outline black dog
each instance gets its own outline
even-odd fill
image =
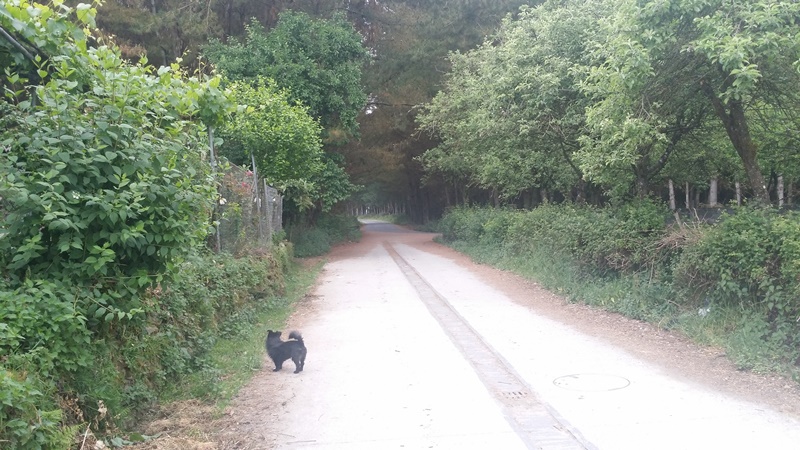
[[[281,331],[276,331],[268,330],[268,335],[265,342],[267,353],[274,363],[276,367],[273,371],[277,371],[281,370],[283,362],[291,358],[296,367],[295,373],[300,373],[303,369],[307,351],[301,335],[298,331],[292,331],[289,335],[290,340],[285,342],[280,339]]]

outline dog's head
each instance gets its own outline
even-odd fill
[[[268,330],[268,334],[267,338],[270,339],[280,338],[280,337],[282,333],[281,331],[276,331]]]

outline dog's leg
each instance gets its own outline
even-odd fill
[[[302,371],[303,369],[303,362],[299,357],[295,357],[294,356],[293,361],[296,367],[294,373],[298,373]]]

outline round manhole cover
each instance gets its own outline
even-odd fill
[[[630,381],[623,377],[615,375],[605,374],[573,374],[557,378],[553,381],[554,385],[567,390],[590,392],[608,391],[621,389],[630,385]]]

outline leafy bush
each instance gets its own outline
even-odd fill
[[[731,343],[733,357],[741,367],[760,369],[785,364],[796,364],[800,356],[800,325],[797,320],[800,315],[800,270],[800,216],[795,212],[781,213],[772,209],[740,209],[731,214],[723,214],[719,223],[711,227],[693,246],[685,248],[675,264],[674,273],[676,285],[688,299],[707,298],[715,307],[745,310],[745,318],[733,332]]]
[[[0,442],[13,448],[68,448],[74,430],[64,424],[89,423],[96,429],[114,430],[114,422],[153,399],[180,376],[192,372],[215,373],[207,352],[230,319],[248,319],[247,311],[257,306],[270,307],[269,298],[282,289],[285,265],[290,259],[291,246],[275,245],[274,254],[253,255],[238,261],[224,255],[195,256],[209,231],[211,208],[216,198],[215,180],[205,159],[208,143],[207,126],[217,126],[232,106],[217,77],[203,80],[188,77],[176,66],[158,69],[124,62],[115,46],[87,45],[84,27],[93,28],[96,3],[71,9],[59,1],[46,5],[19,0],[0,2],[0,25],[32,41],[51,58],[30,61],[15,48],[6,46],[0,56],[5,71],[0,74],[4,97],[0,105],[0,400]]]
[[[62,425],[62,411],[48,399],[33,379],[6,369],[0,366],[0,441],[4,448],[19,450],[33,450],[48,449],[59,450],[69,448],[78,427],[67,427]]]
[[[235,334],[237,328],[253,321],[253,310],[273,307],[273,299],[283,291],[287,257],[281,255],[288,248],[276,247],[273,253],[237,258],[227,254],[209,254],[192,258],[181,266],[181,275],[162,289],[152,289],[144,301],[145,319],[140,325],[140,329],[126,336],[121,347],[121,355],[126,366],[129,390],[128,404],[136,404],[138,400],[146,401],[155,398],[155,394],[184,374],[213,371],[208,358],[209,352],[218,338]]]
[[[0,288],[0,354],[5,355],[6,363],[14,366],[22,364],[23,360],[45,377],[67,372],[73,372],[89,365],[91,361],[91,335],[86,326],[87,318],[75,309],[75,295],[68,286],[44,281],[34,281],[28,278],[22,286],[12,291]]]
[[[317,221],[316,227],[325,231],[328,235],[332,243],[349,242],[357,242],[361,239],[360,224],[355,216],[336,214],[322,214]]]
[[[295,236],[293,240],[295,255],[299,257],[309,257],[322,255],[330,251],[331,247],[331,242],[330,237],[326,231],[318,228],[302,228],[304,229],[294,231]]]
[[[456,241],[460,240],[470,242],[477,242],[481,237],[484,231],[484,224],[491,219],[497,210],[493,208],[481,208],[455,207],[448,210],[439,223],[438,228],[442,234],[442,238],[446,241]]]
[[[791,320],[770,321],[766,315],[753,311],[749,311],[742,315],[737,326],[733,330],[727,346],[727,350],[735,364],[741,369],[745,370],[766,371],[779,370],[787,366],[796,366],[800,358],[800,332],[795,321]]]
[[[19,103],[17,114],[5,117],[6,124],[0,138],[7,151],[0,168],[3,175],[0,187],[5,213],[0,222],[7,235],[0,243],[0,266],[5,276],[18,280],[45,275],[74,283],[89,283],[120,294],[104,296],[104,302],[80,305],[87,315],[127,312],[136,305],[129,302],[131,295],[171,271],[207,234],[210,209],[215,193],[207,168],[199,158],[207,142],[197,125],[179,119],[192,109],[182,104],[187,92],[174,88],[171,71],[163,72],[161,77],[150,77],[142,67],[126,69],[115,54],[92,54],[97,60],[94,75],[94,89],[86,93],[65,74],[37,90],[39,107],[26,102]],[[112,76],[107,64],[114,64],[118,73]]]
[[[507,239],[510,227],[518,218],[521,212],[509,209],[498,209],[482,224],[482,232],[479,241],[484,244],[489,245],[502,245]]]
[[[734,214],[723,214],[719,223],[709,228],[706,234],[694,245],[684,250],[674,269],[676,281],[688,294],[708,296],[719,304],[752,306],[762,305],[777,314],[794,313],[799,305],[794,300],[800,292],[800,258],[800,216],[792,212],[782,215],[771,209],[737,209]]]
[[[545,205],[516,216],[508,223],[505,244],[510,251],[520,255],[540,248],[568,257],[586,270],[599,273],[633,273],[649,262],[648,256],[654,243],[662,234],[665,226],[666,210],[663,206],[649,202],[629,205],[616,209],[607,208],[579,207],[572,205]]]
[[[312,226],[297,224],[290,227],[288,234],[293,245],[294,254],[299,257],[309,257],[322,255],[330,251],[332,245],[342,242],[353,241],[358,241],[361,236],[357,217],[331,214],[323,214],[317,221],[316,226]]]

